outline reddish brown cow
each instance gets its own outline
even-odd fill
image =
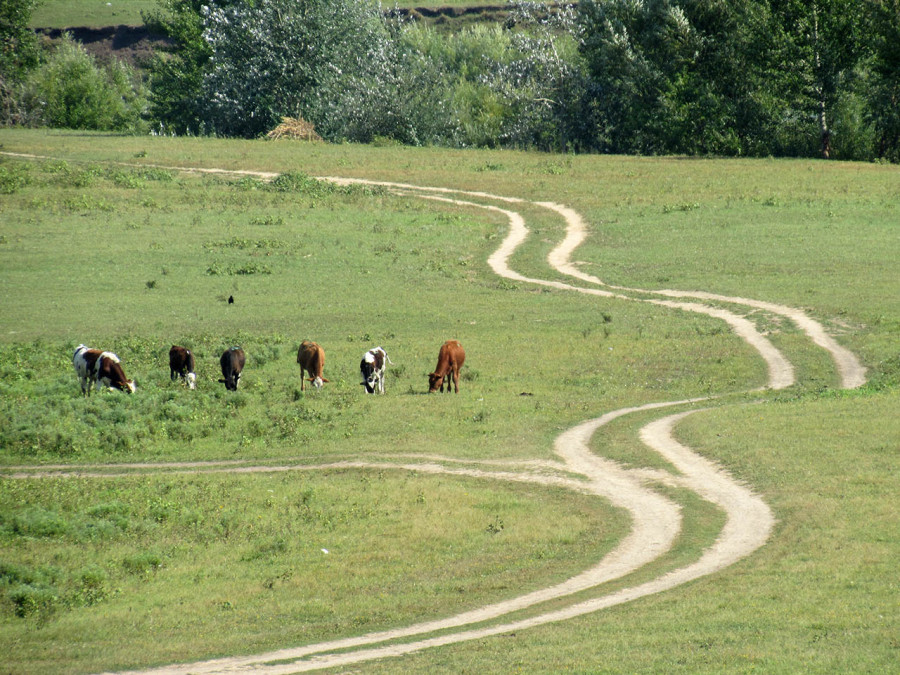
[[[80,380],[83,395],[90,396],[91,383],[95,385],[98,390],[103,386],[132,394],[136,389],[135,384],[126,378],[118,357],[114,353],[89,348],[82,344],[76,350],[73,355],[73,365]]]
[[[191,351],[184,347],[173,345],[170,350],[169,354],[170,368],[170,378],[174,381],[178,376],[182,379],[192,391],[196,386],[195,362],[194,357]]]
[[[459,341],[449,340],[442,345],[439,352],[438,362],[434,372],[429,375],[429,393],[433,393],[439,389],[443,394],[444,380],[448,374],[452,374],[453,383],[455,387],[455,393],[459,392],[459,372],[465,361],[465,352]],[[447,381],[447,392],[450,393],[450,383]]]
[[[304,391],[304,371],[310,375],[309,380],[317,389],[321,388],[323,383],[330,382],[323,377],[323,372],[325,360],[325,354],[323,349],[315,342],[304,340],[299,347],[297,357],[297,362],[300,366],[301,370],[301,391]]]

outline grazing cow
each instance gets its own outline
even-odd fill
[[[392,363],[383,348],[377,347],[365,353],[360,363],[360,368],[362,379],[361,385],[364,386],[367,394],[374,394],[377,388],[379,393],[384,394],[384,383],[386,363]]]
[[[73,355],[73,365],[79,378],[83,395],[90,396],[91,384],[94,384],[98,391],[104,386],[110,389],[115,389],[129,393],[133,393],[136,389],[134,382],[126,378],[118,357],[114,353],[89,348],[81,343]]]
[[[459,372],[465,361],[465,352],[461,344],[455,340],[449,340],[442,345],[439,351],[438,363],[434,372],[429,375],[429,393],[433,393],[439,389],[443,394],[444,380],[448,374],[452,374],[453,383],[455,387],[455,392],[458,393]],[[450,382],[447,381],[447,392],[450,393]]]
[[[237,391],[238,384],[245,362],[245,354],[241,348],[235,346],[225,351],[220,358],[220,362],[223,378],[218,381],[224,383],[227,390]]]
[[[330,381],[323,377],[323,372],[325,360],[325,354],[323,349],[315,342],[304,340],[299,347],[297,357],[297,362],[300,366],[301,370],[301,391],[304,391],[304,371],[310,375],[309,380],[317,389],[321,388],[323,384]]]
[[[194,390],[196,386],[195,362],[194,357],[191,351],[184,347],[173,345],[170,350],[169,354],[170,372],[170,377],[173,381],[179,376],[187,385],[189,389]]]

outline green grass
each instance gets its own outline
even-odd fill
[[[41,0],[32,15],[31,26],[38,28],[99,27],[119,25],[143,25],[142,13],[152,13],[158,11],[159,3],[155,0]],[[413,0],[397,0],[396,3],[385,4],[386,9],[396,5],[402,8],[427,7],[468,7],[489,4],[472,0],[443,0],[439,2],[417,2]]]
[[[365,666],[367,672],[748,672],[889,672],[896,659],[895,502],[899,365],[897,356],[900,177],[896,167],[799,161],[732,161],[554,156],[532,153],[134,137],[0,129],[2,150],[53,156],[52,162],[0,158],[0,465],[203,460],[316,463],[351,458],[384,461],[386,455],[439,455],[464,461],[552,459],[552,440],[567,426],[624,406],[721,392],[727,405],[687,417],[676,434],[758,491],[774,509],[779,522],[770,544],[729,570],[666,593],[576,620]],[[551,583],[599,558],[623,531],[619,514],[579,494],[469,479],[356,470],[234,477],[149,475],[103,479],[4,480],[0,488],[3,586],[1,642],[15,649],[11,672],[92,671],[289,646],[437,617]],[[757,313],[753,317],[796,366],[799,384],[783,393],[745,395],[766,377],[758,357],[713,319],[636,302],[591,297],[499,281],[484,263],[508,227],[495,213],[398,197],[379,189],[332,189],[303,176],[335,175],[474,189],[572,206],[591,224],[591,237],[574,255],[588,272],[633,287],[698,289],[798,306],[820,320],[869,367],[869,385],[841,394],[831,361],[789,324]],[[104,392],[82,399],[71,364],[72,350],[81,342],[116,351],[139,388],[133,397]],[[692,559],[716,537],[722,514],[675,489],[686,529],[671,554],[614,586],[639,582]],[[594,449],[634,467],[668,468],[635,439],[647,415],[620,418],[597,434]],[[533,236],[511,264],[525,275],[555,278],[542,261],[562,233],[556,217],[522,206]],[[459,396],[423,395],[441,341],[459,338],[469,352]],[[385,397],[363,397],[357,380],[360,355],[378,343],[392,356]],[[304,338],[316,339],[327,351],[324,390],[300,392],[295,351]],[[198,357],[198,391],[169,382],[166,354],[173,342],[192,346]],[[236,396],[217,383],[219,353],[237,342],[248,352],[247,368]],[[253,178],[189,175],[150,165],[254,169],[283,175],[271,188]],[[323,517],[307,519],[301,502],[312,485]],[[322,592],[315,575],[327,572],[349,585]],[[382,587],[401,594],[402,604],[378,598]],[[413,589],[390,586],[399,578],[416,580]],[[431,569],[454,570],[450,584]]]
[[[537,673],[820,673],[894,673],[900,646],[896,631],[899,594],[895,574],[898,549],[895,498],[900,486],[896,467],[900,426],[895,413],[900,397],[895,390],[883,394],[842,396],[752,406],[728,407],[689,416],[678,428],[678,438],[708,456],[716,457],[757,489],[774,508],[779,522],[770,543],[751,557],[721,573],[656,596],[567,622],[564,627],[551,625],[488,640],[476,641],[406,657],[402,663],[407,672],[476,673],[479,665],[502,664],[503,671]],[[398,673],[397,662],[366,664],[366,673]]]
[[[414,616],[422,619],[476,606],[485,599],[518,592],[571,575],[597,559],[597,542],[614,543],[625,523],[604,518],[587,499],[558,491],[465,479],[426,476],[404,471],[326,471],[224,478],[208,476],[174,478],[153,476],[99,480],[68,479],[4,482],[0,500],[0,538],[6,551],[15,550],[15,562],[0,564],[6,666],[22,671],[85,672],[183,660],[225,653],[276,648],[287,642],[311,641],[385,628]],[[47,652],[48,642],[57,646],[51,658]],[[69,643],[76,633],[81,644]]]
[[[30,25],[37,28],[98,27],[121,25],[143,25],[142,12],[155,12],[160,4],[153,0],[42,0],[36,7],[32,15]]]

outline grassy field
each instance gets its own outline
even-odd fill
[[[678,436],[761,493],[779,518],[773,541],[740,565],[670,592],[568,622],[368,665],[366,672],[890,672],[898,659],[897,516],[900,359],[897,355],[900,176],[897,167],[798,161],[644,159],[276,142],[123,137],[0,129],[0,150],[50,156],[50,161],[0,157],[0,464],[8,476],[16,465],[172,461],[327,462],[417,455],[450,457],[469,467],[485,460],[551,459],[555,435],[575,423],[624,406],[724,393],[723,405],[691,416],[678,427]],[[628,528],[623,515],[577,492],[400,470],[335,469],[237,476],[148,473],[111,478],[1,480],[0,489],[0,642],[8,672],[92,672],[296,645],[435,618],[553,583],[598,560]],[[489,212],[396,196],[380,188],[335,188],[307,178],[327,174],[469,189],[566,204],[586,216],[592,236],[575,254],[584,269],[612,283],[642,288],[698,289],[803,307],[869,366],[869,383],[858,391],[840,392],[831,361],[787,322],[751,315],[797,367],[798,385],[777,393],[746,395],[766,381],[759,357],[714,319],[636,302],[589,297],[500,280],[485,263],[507,231],[505,219]],[[684,510],[685,530],[674,549],[652,566],[614,584],[634,584],[691,560],[717,535],[722,514],[682,490],[670,490]],[[70,360],[80,342],[116,351],[139,387],[135,396],[101,393],[82,399]],[[563,223],[542,209],[521,206],[533,236],[510,264],[524,275],[556,279],[542,260],[561,237]],[[633,466],[659,466],[635,434],[651,417],[639,414],[606,426],[594,441],[597,452]],[[447,338],[460,338],[469,353],[459,396],[424,396],[439,344]],[[385,397],[363,397],[358,382],[358,359],[378,343],[392,358]],[[317,339],[327,352],[324,390],[301,392],[295,352],[304,338]],[[173,342],[195,349],[200,380],[196,393],[169,381],[166,354]],[[236,342],[249,354],[240,392],[227,394],[217,381],[217,355]],[[256,170],[281,174],[271,185],[249,176],[187,174],[175,166]]]
[[[160,3],[154,0],[41,0],[32,14],[31,26],[38,28],[98,27],[121,25],[143,25],[142,13],[153,13],[159,9]],[[503,6],[502,2],[491,3],[474,0],[444,0],[440,2],[417,2],[413,0],[399,0],[384,4],[385,8],[397,6],[403,8],[430,7],[469,7],[493,4]]]

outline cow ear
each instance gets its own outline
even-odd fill
[[[326,383],[330,381],[329,380],[323,377],[321,381]]]

